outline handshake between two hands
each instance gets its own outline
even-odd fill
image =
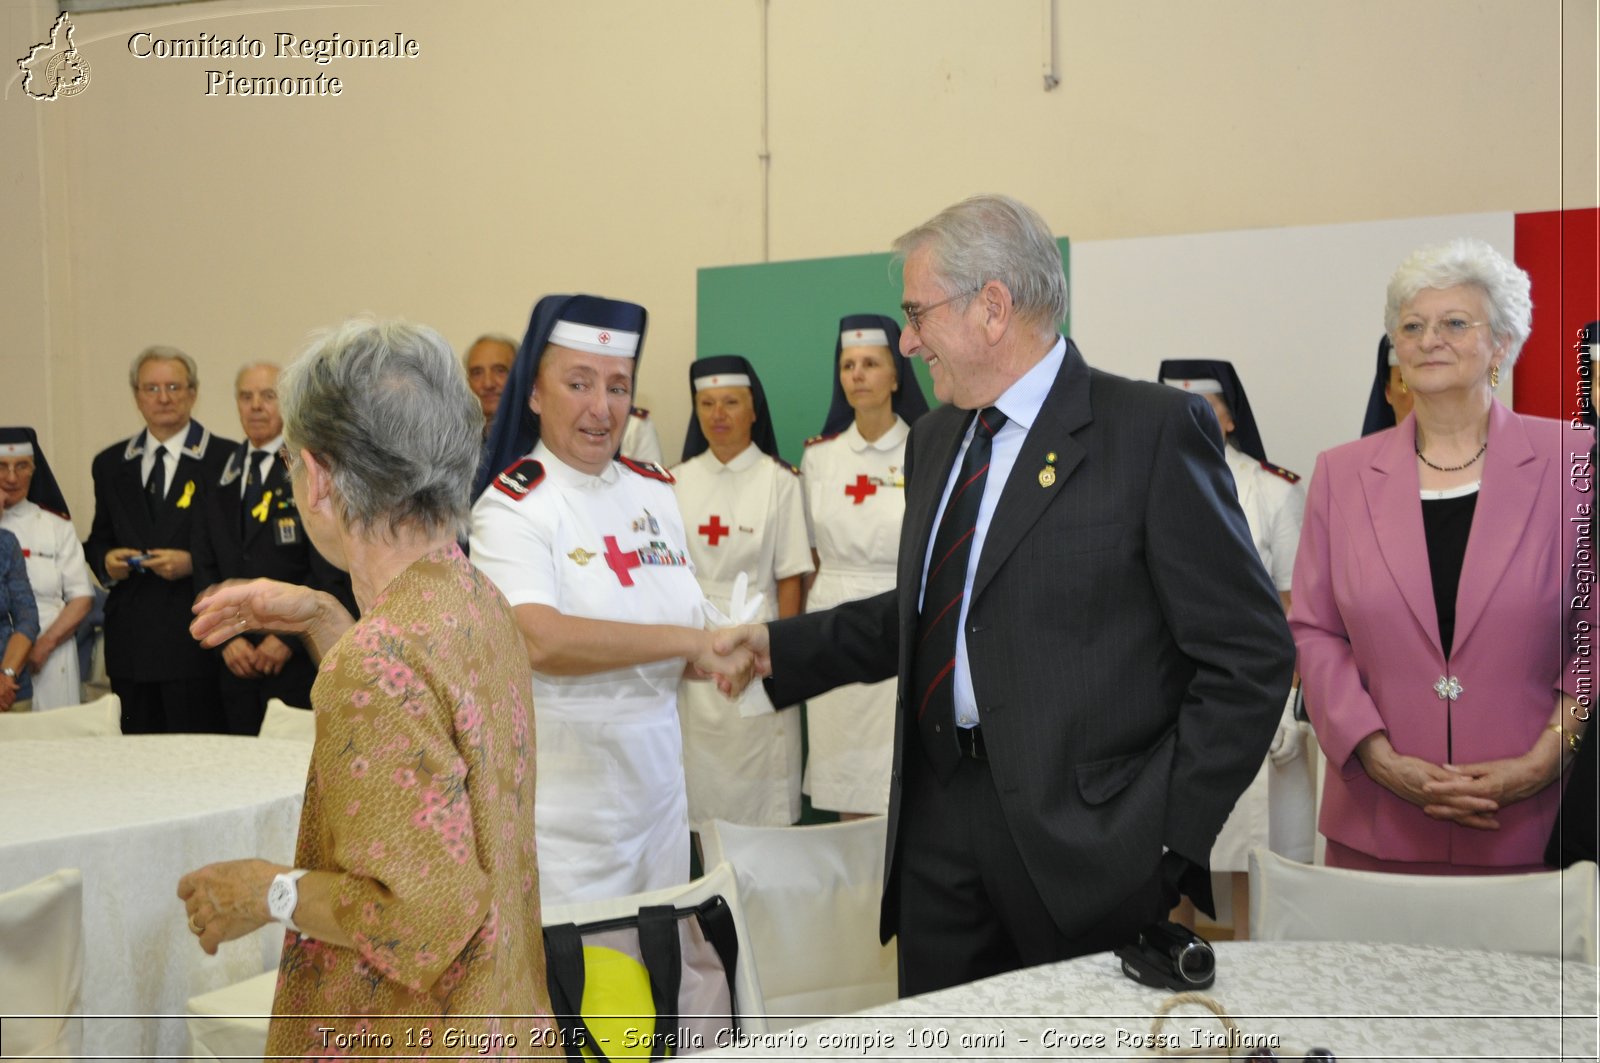
[[[708,599],[702,603],[708,629],[708,641],[700,655],[689,662],[689,673],[693,678],[713,679],[721,693],[733,700],[740,701],[741,715],[749,716],[772,712],[774,708],[758,688],[745,695],[752,679],[765,677],[771,674],[771,666],[767,625],[753,621],[760,615],[764,597],[760,592],[752,596],[748,594],[749,576],[741,571],[735,579],[726,614]]]

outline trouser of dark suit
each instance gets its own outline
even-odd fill
[[[269,700],[275,697],[296,708],[310,708],[310,688],[315,678],[315,668],[301,655],[296,655],[279,675],[250,679],[242,679],[234,675],[224,666],[219,670],[218,689],[226,733],[253,737],[259,734]]]
[[[121,721],[123,734],[174,733],[221,733],[224,729],[214,678],[172,680],[163,682],[139,682],[109,677],[112,690],[121,701]]]
[[[1048,911],[1012,839],[991,772],[991,762],[963,757],[948,783],[940,784],[914,734],[902,760],[904,776],[896,883],[899,894],[899,990],[902,997],[958,985],[1014,969],[1105,951],[1135,941],[1139,930],[1162,917],[1159,870],[1144,887],[1092,922],[1093,930],[1073,938],[1063,934]],[[1097,869],[1086,866],[1075,873],[1092,877]]]

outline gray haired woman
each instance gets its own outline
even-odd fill
[[[192,929],[207,952],[274,919],[288,925],[267,1048],[269,1056],[299,1056],[320,1049],[327,1016],[349,1016],[368,1044],[397,1049],[433,1015],[472,1032],[496,1055],[528,1049],[499,1016],[547,1014],[534,834],[535,753],[529,665],[514,620],[502,596],[463,556],[456,542],[468,523],[470,487],[481,443],[481,410],[447,344],[431,329],[402,323],[351,321],[324,335],[282,377],[280,394],[296,504],[313,545],[350,575],[362,618],[357,622],[328,593],[263,580],[214,588],[196,603],[193,633],[207,646],[249,629],[299,632],[323,660],[312,694],[317,731],[293,869],[254,859],[213,864],[185,875],[177,887]]]
[[[1318,456],[1294,572],[1291,615],[1308,711],[1329,764],[1320,821],[1329,865],[1414,874],[1490,874],[1538,870],[1561,796],[1558,781],[1587,727],[1588,707],[1575,653],[1593,616],[1569,571],[1584,498],[1568,475],[1561,423],[1512,413],[1494,395],[1531,330],[1530,282],[1527,274],[1480,240],[1461,239],[1418,251],[1400,265],[1389,284],[1385,323],[1415,410],[1400,424]]]

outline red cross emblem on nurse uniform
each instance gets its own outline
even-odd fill
[[[709,522],[698,527],[698,533],[706,536],[711,547],[717,547],[721,537],[727,536],[732,529],[721,524],[719,516],[713,514]]]
[[[629,571],[641,564],[637,550],[625,552],[621,551],[615,536],[605,536],[604,540],[606,549],[604,556],[608,565],[616,575],[621,586],[630,587],[635,585]]]
[[[860,474],[853,485],[849,485],[844,488],[844,492],[852,497],[854,505],[862,504],[865,498],[875,493],[878,487],[864,474]]]

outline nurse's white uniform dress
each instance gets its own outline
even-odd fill
[[[689,877],[688,820],[676,700],[684,662],[676,659],[583,676],[533,675],[537,749],[536,826],[543,905],[617,897],[684,883]],[[474,507],[470,559],[492,579],[512,606],[541,603],[572,617],[703,628],[702,595],[688,563],[683,526],[668,474],[658,467],[612,462],[598,477],[566,466],[541,443],[521,462],[496,476]]]
[[[854,424],[838,435],[809,440],[801,464],[818,559],[818,573],[807,600],[807,612],[823,611],[840,603],[880,593],[895,587],[900,530],[905,506],[903,464],[909,426],[897,416],[894,426],[874,442],[865,441]],[[807,701],[809,741],[806,787],[816,808],[879,814],[887,812],[893,749],[896,680],[892,679],[872,684],[849,684]]]
[[[1296,752],[1292,758],[1277,764],[1270,755],[1224,824],[1211,853],[1212,871],[1247,871],[1249,849],[1264,846],[1286,857],[1305,862],[1312,861],[1315,836],[1314,802],[1315,798],[1314,747],[1306,727],[1294,725],[1291,717],[1282,721]],[[1258,461],[1229,444],[1226,457],[1255,546],[1276,590],[1289,592],[1305,504],[1305,488],[1295,474]]]
[[[93,595],[94,591],[82,547],[71,523],[25,499],[0,514],[0,527],[13,533],[23,549],[27,574],[37,602],[41,631],[48,630],[69,600]],[[78,652],[75,638],[67,637],[49,656],[42,671],[33,675],[31,708],[36,711],[76,705],[82,702]]]
[[[727,615],[734,582],[740,572],[749,573],[749,592],[765,595],[758,622],[777,618],[777,581],[812,571],[800,478],[791,466],[771,457],[753,443],[724,466],[709,449],[673,469],[678,500],[685,521],[695,572],[706,598]],[[742,717],[737,703],[722,696],[711,683],[684,681],[679,694],[691,823],[697,826],[715,818],[748,825],[785,826],[799,819],[802,747],[799,712],[777,711]]]

